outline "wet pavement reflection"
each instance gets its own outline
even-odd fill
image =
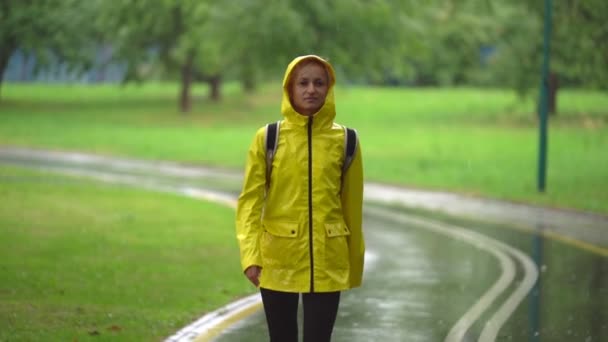
[[[541,277],[530,297],[529,313],[532,330],[530,341],[608,341],[608,316],[606,312],[608,305],[608,258],[572,248],[551,240],[545,240],[535,235],[532,239],[532,253],[541,271]]]

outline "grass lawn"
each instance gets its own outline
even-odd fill
[[[233,209],[177,196],[108,185],[45,173],[4,166],[0,170],[0,195],[3,199],[0,211],[0,341],[157,341],[170,335],[196,318],[254,289],[241,274],[233,223]]]
[[[551,119],[549,130],[547,190],[543,195],[536,192],[538,135],[533,100],[519,101],[511,90],[479,89],[417,89],[343,87],[337,89],[338,122],[357,128],[361,137],[367,180],[429,189],[453,191],[472,195],[608,214],[608,104],[608,94],[600,92],[560,90],[558,101],[559,116]],[[122,87],[109,85],[81,86],[6,84],[2,90],[3,101],[0,105],[0,144],[71,150],[154,159],[162,159],[239,168],[243,167],[246,150],[257,127],[279,118],[280,86],[268,83],[253,95],[243,95],[235,84],[227,85],[222,103],[212,103],[205,99],[206,88],[194,87],[195,100],[193,113],[184,116],[176,110],[177,86],[170,84],[152,84]]]

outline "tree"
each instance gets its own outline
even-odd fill
[[[551,58],[552,70],[558,74],[566,84],[603,89],[608,89],[608,46],[606,42],[608,38],[608,2],[601,0],[573,1],[575,0],[561,1],[553,0],[553,32],[551,44]],[[531,12],[537,16],[538,20],[542,22],[544,15],[544,8],[541,1],[537,3],[527,3]],[[537,40],[539,46],[543,43],[540,34]]]
[[[217,36],[225,37],[231,44],[225,44],[224,59],[228,61],[226,65],[226,73],[231,73],[240,80],[245,91],[253,91],[256,87],[257,82],[265,75],[275,75],[278,70],[282,70],[285,61],[294,56],[298,47],[302,28],[301,19],[286,0],[252,0],[245,2],[227,2],[223,8],[222,15],[216,17],[217,23],[216,27],[220,27],[222,32]]]
[[[177,77],[181,80],[180,107],[184,113],[190,109],[190,84],[198,79],[209,83],[213,100],[219,98],[221,80],[226,74],[241,77],[245,89],[253,89],[259,75],[282,68],[296,55],[314,53],[328,57],[343,71],[356,76],[379,80],[388,72],[395,73],[399,71],[400,52],[406,44],[402,38],[408,35],[402,27],[404,6],[400,1],[377,0],[373,1],[353,0],[338,0],[330,2],[315,0],[305,1],[253,0],[245,2],[234,2],[183,0],[146,0],[134,1],[125,0],[109,5],[104,17],[105,27],[110,28],[108,38],[113,40],[118,48],[117,58],[127,60],[130,66],[129,79],[139,79],[144,77],[137,69],[146,58],[152,62],[158,61],[167,75]]]
[[[52,61],[65,61],[76,71],[86,69],[90,64],[95,43],[90,40],[94,35],[89,24],[92,20],[93,6],[77,0],[24,0],[20,1],[0,0],[0,50],[0,88],[2,84],[4,72],[12,55],[18,50],[36,56],[38,69]]]
[[[415,20],[413,16],[407,17],[406,13],[414,13],[418,10],[413,2],[380,0],[371,1],[357,0],[338,0],[329,2],[318,0],[305,2],[292,0],[292,8],[300,15],[302,26],[299,41],[301,45],[294,47],[301,53],[311,52],[330,57],[339,69],[353,78],[379,82],[388,74],[403,75],[403,55],[407,53],[412,46],[419,46],[418,42],[407,26]]]
[[[415,12],[415,38],[418,43],[416,47],[418,54],[408,53],[403,56],[405,63],[411,65],[410,82],[420,86],[445,86],[476,83],[482,81],[482,75],[484,67],[484,60],[483,51],[492,48],[499,36],[499,24],[491,13],[491,8],[486,0],[465,0],[457,1],[429,0],[419,11]]]
[[[608,3],[601,0],[573,1],[560,1],[554,0],[552,4],[551,71],[552,78],[548,80],[559,85],[604,89],[608,89],[608,45],[604,43],[608,38],[608,29],[605,23],[608,21]],[[498,1],[493,1],[496,15],[502,17],[501,24],[502,40],[497,41],[497,53],[492,62],[491,71],[503,84],[513,87],[521,96],[525,96],[531,92],[537,90],[539,85],[542,56],[544,9],[542,1],[531,2],[523,0],[506,5]]]
[[[520,4],[495,1],[489,1],[489,9],[488,16],[493,23],[492,34],[487,43],[492,47],[492,51],[482,68],[477,71],[475,81],[482,84],[512,88],[521,96],[525,96],[531,86],[538,85],[541,62],[540,56],[542,47],[542,23],[536,15],[530,15],[529,9]]]
[[[409,51],[417,55],[417,49],[409,49],[420,45],[410,28],[416,26],[416,19],[411,14],[418,8],[414,2],[383,0],[366,1],[360,0],[337,0],[328,2],[323,0],[291,1],[272,0],[268,1],[252,0],[245,3],[240,3],[229,11],[232,23],[221,26],[230,31],[232,54],[237,62],[235,65],[243,79],[244,88],[252,88],[257,76],[269,70],[274,74],[283,68],[294,56],[314,53],[330,59],[339,72],[354,80],[362,79],[380,83],[386,75],[403,75],[405,66],[402,62],[402,54]]]
[[[161,68],[164,77],[180,79],[179,109],[185,113],[191,109],[191,87],[193,82],[200,80],[210,84],[210,97],[214,100],[219,100],[220,95],[222,56],[222,45],[225,41],[216,36],[218,29],[212,26],[217,22],[213,18],[221,13],[221,1],[209,0],[142,0],[138,1],[125,0],[106,3],[100,21],[107,30],[105,38],[116,47],[115,60],[127,61],[128,67],[126,81],[142,81],[148,76],[142,70],[142,65],[147,64]]]

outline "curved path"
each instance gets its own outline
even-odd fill
[[[505,324],[536,283],[538,275],[537,265],[528,255],[510,245],[466,228],[425,218],[417,217],[381,207],[367,206],[365,213],[366,217],[392,221],[395,226],[419,229],[473,246],[482,253],[495,259],[498,276],[466,311],[458,316],[444,337],[446,342],[470,340],[473,325],[483,321],[483,326],[472,333],[481,341],[494,341]],[[240,184],[240,174],[234,171],[185,166],[166,162],[160,163],[96,156],[92,155],[9,148],[0,148],[0,163],[47,169],[63,173],[93,178],[103,181],[143,187],[159,191],[178,192],[187,196],[220,202],[234,207],[234,198]],[[608,218],[602,216],[562,211],[466,197],[447,193],[417,191],[377,184],[366,184],[365,196],[368,203],[400,204],[409,207],[415,207],[492,222],[509,223],[516,228],[561,241],[602,256],[608,256],[608,234],[603,234],[608,228]],[[260,306],[259,296],[255,295],[238,301],[207,315],[168,338],[168,341],[207,341],[221,333],[229,326],[258,310]],[[379,247],[377,257],[373,253],[367,256],[366,273],[375,271],[376,267],[368,261],[385,258],[390,249],[386,250],[384,245]],[[402,233],[402,229],[391,233],[385,232],[392,239]],[[420,279],[424,280],[432,271],[423,269]],[[346,295],[343,311],[348,313],[349,299]],[[407,306],[412,304],[411,298],[400,303]],[[408,245],[406,235],[400,248]],[[420,272],[420,264],[413,269]],[[427,335],[420,340],[429,340]],[[412,251],[417,249],[411,244]],[[409,265],[399,265],[403,268]]]

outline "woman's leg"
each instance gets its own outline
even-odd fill
[[[304,293],[302,296],[303,300],[304,318],[304,342],[329,342],[331,337],[338,310],[340,298],[340,292],[328,292],[326,293]]]
[[[293,293],[283,292],[260,288],[270,339],[271,342],[298,342],[298,326],[297,317],[299,293]]]

